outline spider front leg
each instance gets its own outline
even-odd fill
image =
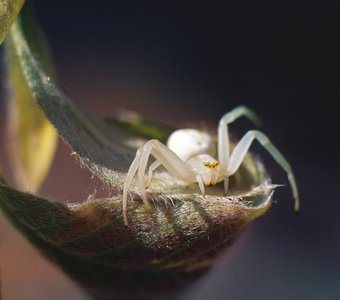
[[[127,211],[127,197],[128,189],[130,186],[132,182],[133,178],[137,171],[140,165],[140,161],[143,151],[144,146],[141,146],[137,151],[134,159],[129,168],[124,184],[123,191],[123,195],[122,208],[124,219],[124,224],[128,226]],[[146,202],[144,202],[146,208],[150,210],[150,205],[146,198]],[[144,197],[142,201],[145,201]]]
[[[229,176],[234,174],[238,169],[251,145],[254,140],[258,140],[258,141],[271,155],[280,166],[284,169],[287,174],[295,201],[295,205],[294,209],[297,213],[299,210],[299,196],[296,181],[290,165],[281,153],[270,141],[266,135],[261,132],[257,130],[251,130],[246,133],[238,143],[235,147],[231,155],[227,169]]]
[[[156,160],[151,166],[158,166],[157,161],[161,164],[174,176],[188,182],[195,182],[195,177],[191,169],[172,151],[163,144],[157,140],[150,140],[138,149],[135,157],[128,171],[124,185],[123,196],[123,208],[124,224],[128,226],[127,211],[127,192],[132,182],[133,178],[137,172],[137,182],[144,204],[147,209],[151,209],[150,205],[147,199],[146,190],[145,171],[146,173],[147,163],[150,155],[154,156]]]
[[[230,152],[229,145],[229,141],[228,124],[232,123],[237,119],[243,116],[247,117],[248,119],[252,121],[255,125],[260,126],[262,122],[252,110],[247,107],[242,105],[235,108],[231,111],[225,114],[221,119],[219,123],[218,130],[218,159],[221,169],[224,173],[224,188],[225,194],[227,194],[228,188],[228,178],[229,174],[226,172],[228,167],[229,161]]]

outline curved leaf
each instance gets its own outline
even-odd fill
[[[25,1],[23,0],[0,0],[0,44],[2,43],[8,31],[9,31],[11,26],[15,20],[21,8]]]
[[[202,196],[197,186],[179,181],[164,171],[156,173],[148,191],[154,207],[153,213],[146,212],[138,193],[133,193],[128,205],[130,226],[124,227],[121,206],[121,194],[114,198],[89,200],[81,204],[74,203],[64,204],[17,191],[0,182],[0,206],[11,220],[25,235],[75,279],[83,284],[87,290],[98,299],[110,299],[115,296],[137,299],[144,298],[149,299],[153,296],[180,290],[207,270],[217,255],[225,251],[242,229],[252,220],[262,214],[269,208],[273,188],[261,163],[249,153],[237,173],[230,180],[230,196],[224,196],[223,184],[206,188],[207,196]],[[31,26],[24,16],[13,25],[10,36],[14,51],[18,58],[23,75],[36,100],[48,118],[83,163],[98,177],[110,183],[117,188],[121,188],[125,173],[133,157],[138,141],[135,137],[159,138],[166,139],[170,133],[156,124],[119,118],[109,123],[96,118],[79,108],[67,98],[45,72],[32,52],[31,43],[22,29]]]
[[[131,203],[129,211],[131,223],[128,228],[122,224],[121,197],[89,200],[81,204],[64,204],[17,191],[0,182],[0,206],[13,223],[36,245],[49,257],[55,261],[97,299],[110,299],[115,296],[128,295],[128,299],[143,299],[142,295],[149,299],[165,293],[168,297],[170,292],[179,292],[205,272],[218,254],[225,252],[246,224],[269,209],[273,186],[267,186],[243,195],[243,202],[236,197],[225,198],[213,196],[201,197],[187,193],[185,198],[177,199],[173,197],[171,203],[164,200],[155,203],[155,211],[151,214],[145,211],[142,201],[136,197]],[[254,180],[254,169],[243,167],[243,173]],[[256,163],[252,165],[259,171],[262,167]],[[247,182],[248,185],[255,182]]]

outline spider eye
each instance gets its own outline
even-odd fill
[[[207,161],[203,162],[203,165],[209,168],[214,168],[218,166],[219,164],[219,162],[215,160],[216,161]]]

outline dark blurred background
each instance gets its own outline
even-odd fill
[[[288,1],[247,1],[232,3],[177,1],[46,1],[32,1],[38,18],[48,37],[53,51],[61,85],[74,101],[100,116],[111,116],[118,110],[134,110],[148,117],[174,123],[214,127],[223,113],[242,103],[254,108],[264,121],[263,130],[286,156],[295,171],[301,195],[301,215],[293,215],[293,200],[288,186],[278,189],[272,209],[248,228],[231,256],[219,262],[211,273],[184,298],[191,299],[340,299],[340,196],[340,146],[339,98],[340,94],[340,6],[335,4]],[[4,299],[87,299],[81,290],[59,270],[36,252],[2,217],[2,278]],[[67,147],[60,145],[54,168],[41,193],[63,200],[82,200],[96,188],[86,170],[78,170],[71,158]],[[286,183],[286,176],[263,150],[255,144],[254,149],[264,157],[275,183]],[[246,121],[240,121],[232,127],[240,135],[253,126]],[[22,293],[16,288],[25,285],[31,292]],[[2,146],[1,163],[6,165]],[[32,271],[32,260],[37,268]],[[13,264],[20,265],[13,271]],[[4,122],[1,114],[2,132]],[[4,97],[2,92],[0,106]]]

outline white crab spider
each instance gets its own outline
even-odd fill
[[[236,145],[231,154],[229,147],[228,124],[243,116],[247,117],[256,124],[261,123],[254,112],[245,106],[239,106],[234,109],[222,117],[219,123],[218,130],[217,153],[214,141],[210,135],[204,132],[193,129],[181,129],[176,131],[171,134],[167,142],[167,146],[155,139],[150,140],[138,148],[136,155],[129,169],[125,180],[123,192],[123,208],[124,224],[128,226],[127,211],[127,194],[133,178],[137,172],[137,184],[146,209],[151,209],[150,205],[147,199],[146,188],[150,185],[153,172],[158,166],[163,165],[167,171],[176,177],[189,183],[198,183],[201,193],[205,195],[205,186],[214,185],[224,180],[224,190],[226,195],[228,190],[228,177],[233,175],[237,171],[253,141],[256,140],[267,150],[276,161],[287,173],[295,201],[295,211],[299,211],[299,199],[297,187],[294,175],[289,164],[280,152],[270,141],[265,134],[257,130],[251,130],[246,133]],[[148,160],[151,154],[157,160],[150,165],[147,180],[145,179]],[[217,154],[217,159],[213,158]]]

